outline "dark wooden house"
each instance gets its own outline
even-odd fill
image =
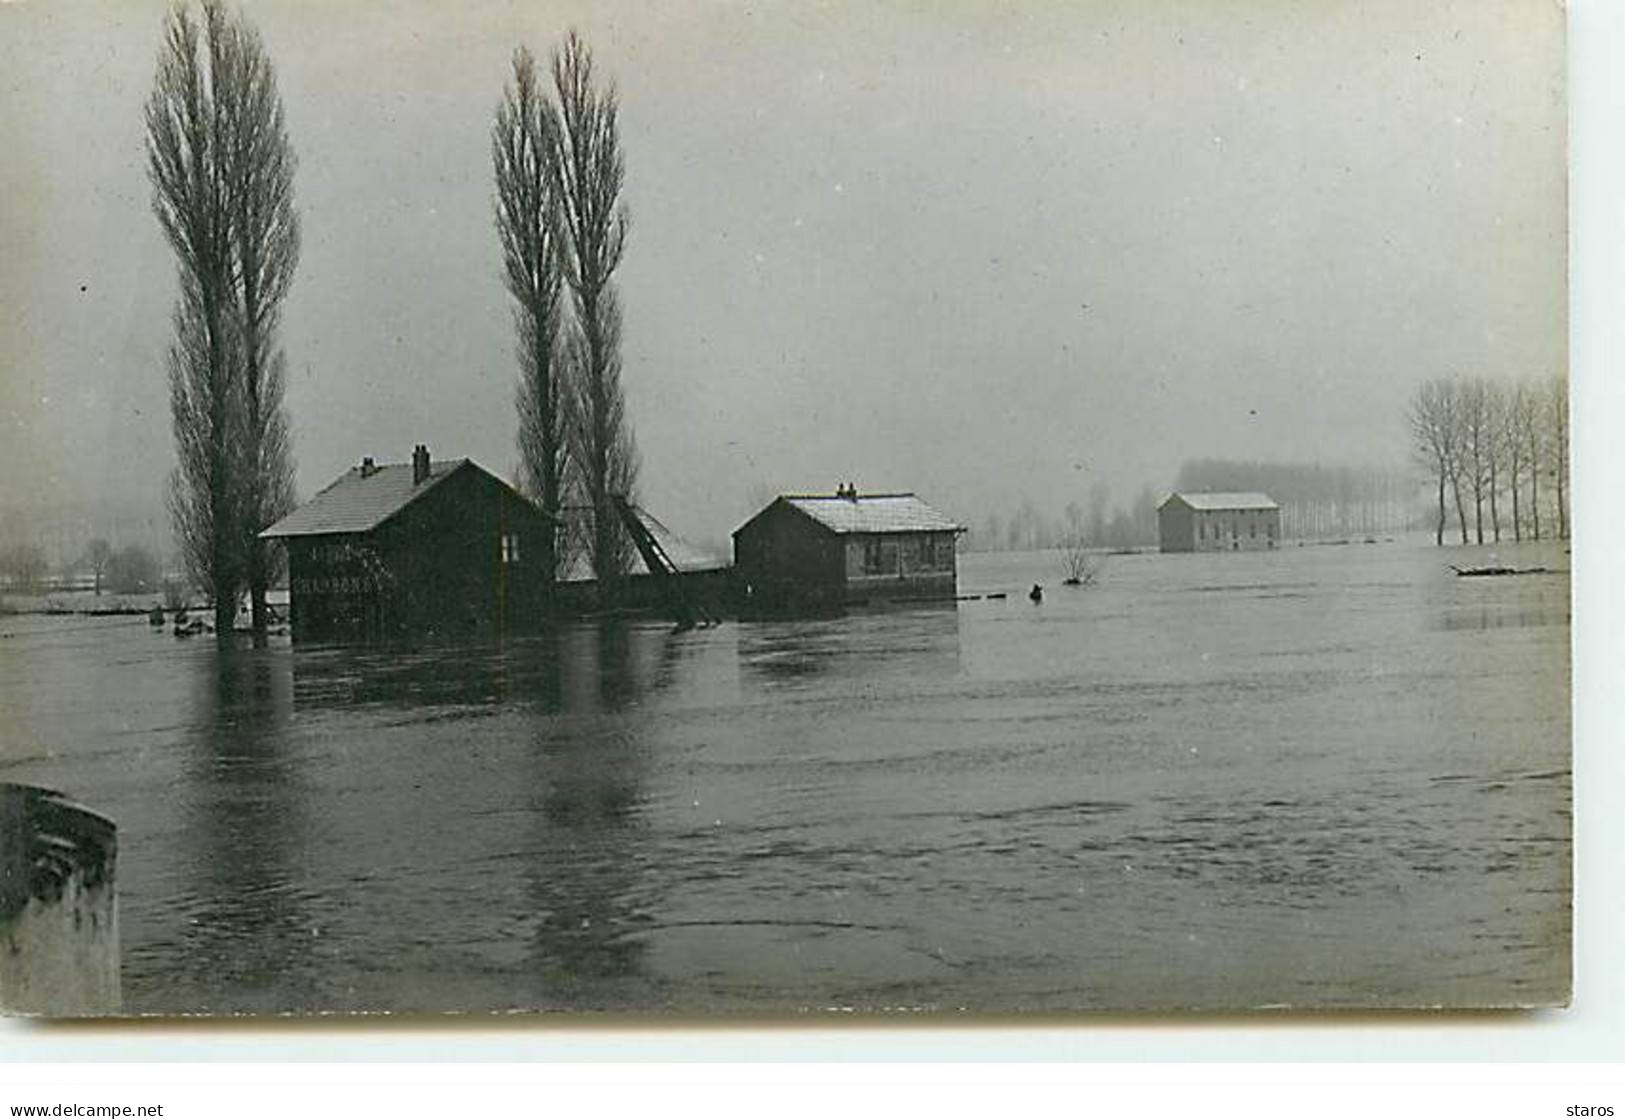
[[[855,487],[843,487],[834,494],[780,496],[733,533],[736,576],[747,609],[762,610],[832,607],[885,599],[953,599],[957,591],[956,536],[965,529],[911,493],[858,494]]]
[[[1158,506],[1160,551],[1167,552],[1256,550],[1276,548],[1280,534],[1280,507],[1274,500],[1262,493],[1205,492],[1201,493],[1173,493]]]
[[[308,502],[260,534],[284,542],[288,552],[291,623],[296,641],[412,633],[455,635],[530,628],[540,623],[547,607],[545,574],[538,565],[552,521],[540,508],[469,459],[434,461],[420,444],[409,464],[376,465],[369,457],[318,493]]]

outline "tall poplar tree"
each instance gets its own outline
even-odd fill
[[[166,20],[154,86],[146,110],[146,144],[154,212],[175,255],[180,289],[168,362],[177,465],[171,477],[169,503],[181,549],[193,578],[214,603],[216,634],[224,641],[234,626],[238,595],[249,589],[256,636],[263,637],[267,622],[265,591],[274,572],[259,532],[292,506],[293,467],[285,408],[283,358],[275,339],[279,313],[298,261],[299,228],[292,197],[293,158],[272,66],[255,29],[216,0],[204,0],[196,18],[187,6],[174,7]]]
[[[495,222],[503,254],[505,284],[513,299],[520,376],[516,395],[521,486],[555,521],[539,561],[549,586],[559,572],[564,487],[566,478],[565,367],[559,344],[565,309],[560,298],[565,285],[559,179],[547,166],[557,149],[558,114],[538,80],[535,58],[522,46],[513,55],[511,81],[506,88],[491,131],[495,188]]]

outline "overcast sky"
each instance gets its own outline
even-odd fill
[[[1028,497],[1054,510],[1103,481],[1119,496],[1170,483],[1181,459],[1201,455],[1379,465],[1403,460],[1405,398],[1420,380],[1441,374],[1546,375],[1565,368],[1563,18],[1556,3],[1125,2],[1121,3],[324,3],[257,0],[246,5],[277,65],[294,148],[305,247],[282,329],[301,496],[365,456],[404,461],[416,442],[509,475],[514,468],[513,337],[491,217],[490,123],[517,43],[544,54],[574,25],[620,88],[631,235],[619,282],[626,316],[624,387],[643,459],[643,501],[679,533],[716,540],[739,524],[757,492],[833,488],[912,489],[965,521]],[[175,267],[150,211],[141,132],[165,5],[143,1],[0,0],[0,504],[99,497],[156,505],[172,458],[163,360]]]

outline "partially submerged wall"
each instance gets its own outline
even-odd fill
[[[117,1013],[120,1007],[119,952],[116,899],[116,826],[106,817],[70,802],[52,790],[0,783],[0,1013],[60,1016],[87,1016]]]

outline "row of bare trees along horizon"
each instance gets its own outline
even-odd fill
[[[1085,502],[1069,501],[1058,516],[1041,509],[1029,498],[1004,515],[991,511],[971,529],[964,546],[967,551],[1040,550],[1053,548],[1126,549],[1151,547],[1158,543],[1158,504],[1169,492],[1258,491],[1280,504],[1282,537],[1308,540],[1402,531],[1416,524],[1417,486],[1409,471],[1307,462],[1285,462],[1216,458],[1195,458],[1182,461],[1172,487],[1159,491],[1144,485],[1128,504],[1113,503],[1110,489],[1102,482],[1091,485]]]
[[[1508,532],[1513,540],[1569,537],[1569,429],[1567,376],[1562,374],[1543,379],[1506,382],[1483,378],[1435,378],[1418,387],[1410,401],[1409,420],[1416,462],[1427,472],[1435,497],[1435,541],[1442,546],[1453,511],[1461,544],[1501,541]]]
[[[296,162],[271,61],[255,26],[220,0],[202,0],[197,10],[182,2],[167,14],[154,84],[145,112],[147,165],[154,212],[176,260],[179,287],[167,366],[177,463],[169,480],[167,502],[178,547],[193,583],[214,604],[215,630],[223,638],[234,628],[239,599],[247,591],[256,639],[268,633],[267,590],[276,576],[277,554],[257,534],[295,507],[294,464],[278,325],[300,254],[300,224],[292,190]],[[628,226],[616,89],[596,79],[590,48],[572,31],[552,56],[549,89],[528,49],[519,47],[491,129],[496,226],[517,335],[519,484],[560,526],[540,564],[551,583],[576,547],[586,552],[601,588],[612,588],[630,556],[612,499],[632,496],[639,462],[620,383],[621,310],[613,278],[623,254]]]

